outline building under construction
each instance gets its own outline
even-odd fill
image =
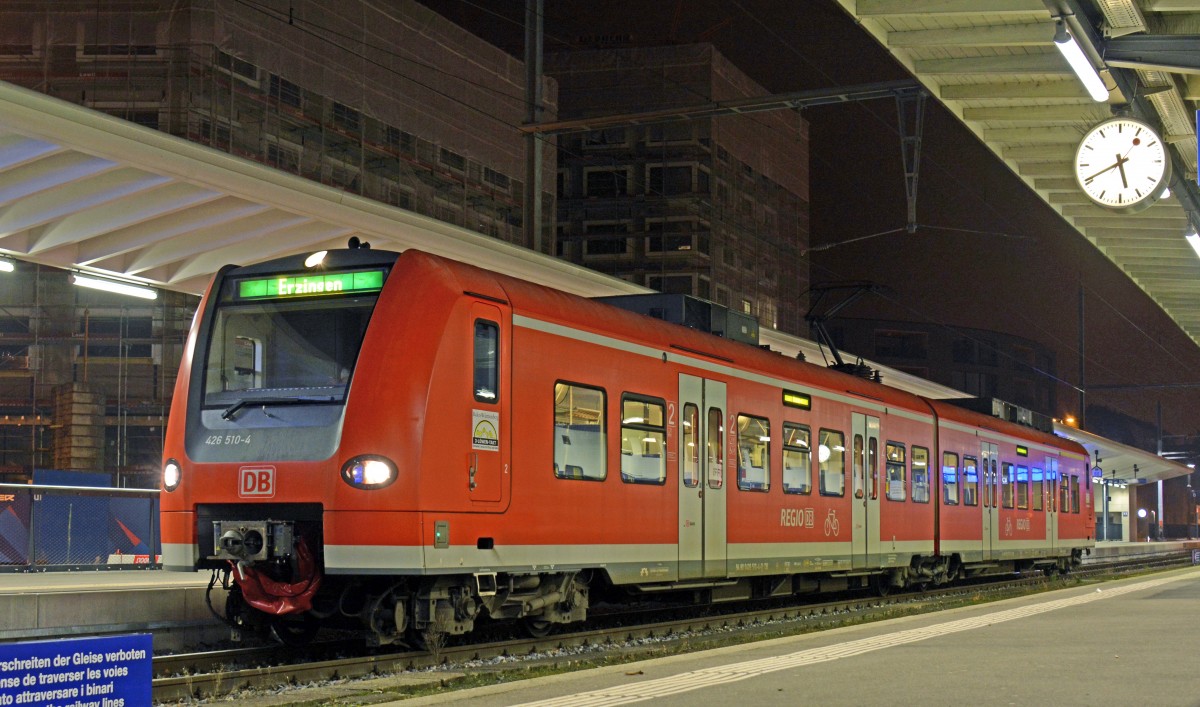
[[[808,262],[802,256],[809,243],[808,131],[806,121],[795,111],[786,110],[743,116],[708,117],[647,124],[630,120],[629,125],[564,135],[559,144],[558,205],[558,253],[578,263],[663,292],[695,295],[757,318],[760,325],[792,333],[804,332],[802,297],[809,286]],[[583,50],[548,55],[545,69],[559,84],[560,118],[613,115],[686,107],[767,95],[767,91],[727,61],[711,44]]]
[[[763,113],[751,119],[727,117],[544,137],[542,166],[546,176],[541,197],[542,235],[535,239],[524,226],[526,88],[524,63],[411,0],[287,0],[8,0],[0,24],[0,79],[325,184],[515,243],[544,250],[661,291],[694,294],[757,317],[761,325],[802,332],[800,301],[809,277],[800,255],[808,244],[807,127],[796,112]],[[79,469],[111,474],[120,485],[152,484],[160,459],[162,425],[196,298],[168,292],[149,305],[77,290],[64,272],[17,262],[16,272],[0,276],[0,474],[8,481],[27,479],[35,468]],[[707,44],[630,50],[581,51],[547,57],[541,119],[559,118],[559,85],[570,99],[572,116],[606,114],[759,95],[766,93]],[[215,209],[208,230],[234,223],[245,233],[259,214]],[[64,155],[51,180],[69,179],[74,166]]]

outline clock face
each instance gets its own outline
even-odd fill
[[[1170,177],[1170,161],[1165,144],[1155,130],[1142,121],[1132,118],[1115,118],[1099,124],[1090,129],[1081,141],[1077,150],[1074,167],[1077,182],[1090,199],[1100,206],[1124,212],[1134,212],[1145,208],[1154,203],[1162,194]]]

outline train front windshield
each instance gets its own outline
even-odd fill
[[[203,407],[223,407],[231,415],[234,408],[262,403],[270,404],[339,403],[344,400],[364,336],[384,275],[382,270],[301,278],[285,277],[232,280],[225,283],[214,314],[206,358]]]

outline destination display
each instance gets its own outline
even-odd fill
[[[370,270],[335,273],[311,274],[283,274],[270,277],[242,280],[237,283],[237,298],[244,300],[279,299],[325,295],[376,292],[382,288],[385,272],[382,268]]]

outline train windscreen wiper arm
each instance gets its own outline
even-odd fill
[[[259,405],[290,405],[332,402],[337,400],[337,396],[302,396],[298,397],[280,397],[246,398],[240,399],[222,412],[221,419],[232,420],[236,412],[244,407]]]

